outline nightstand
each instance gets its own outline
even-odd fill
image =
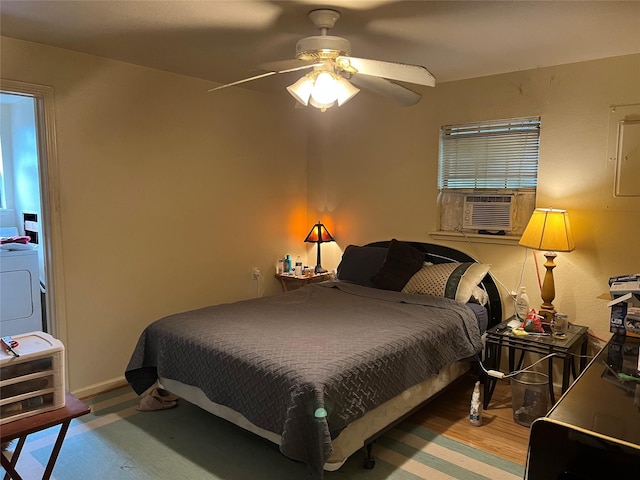
[[[334,280],[335,278],[334,274],[330,272],[317,274],[309,276],[297,276],[290,274],[275,274],[275,277],[280,281],[283,292],[294,290],[308,284],[320,282],[328,280]]]
[[[549,336],[528,335],[524,336],[514,335],[510,329],[498,331],[498,326],[491,327],[486,333],[486,340],[484,366],[488,369],[500,369],[502,347],[508,347],[508,367],[510,372],[521,368],[525,351],[542,355],[555,354],[548,359],[549,392],[552,404],[555,404],[555,395],[553,389],[553,358],[560,358],[563,362],[562,393],[566,391],[569,386],[571,373],[577,379],[577,373],[575,369],[574,356],[580,356],[579,364],[581,372],[586,364],[586,358],[588,341],[588,326],[570,325],[565,338],[560,338]],[[497,379],[487,375],[485,380],[484,391],[484,408],[487,408],[496,385]],[[517,367],[515,362],[516,350],[520,351]]]

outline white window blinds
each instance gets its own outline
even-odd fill
[[[497,189],[536,190],[539,148],[540,117],[528,117],[480,122],[469,124],[444,126],[441,130],[441,137],[438,186],[441,190],[452,189]]]

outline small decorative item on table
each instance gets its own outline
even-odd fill
[[[531,309],[527,315],[526,318],[521,327],[525,332],[536,333],[545,333],[542,323],[542,316],[538,315],[535,309]]]

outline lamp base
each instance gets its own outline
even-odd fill
[[[549,324],[550,324],[553,319],[555,314],[557,313],[554,307],[549,308],[544,306],[541,306],[539,311],[538,314],[543,317],[543,322]]]
[[[552,302],[555,297],[555,286],[553,272],[555,265],[554,260],[557,255],[553,252],[546,252],[544,255],[547,260],[544,265],[546,269],[541,292],[541,295],[543,302],[540,308],[539,314],[544,317],[545,322],[550,323],[552,320],[556,310]]]
[[[314,271],[315,274],[320,274],[329,272],[328,271],[328,270],[323,268],[322,266],[318,265],[316,265]]]

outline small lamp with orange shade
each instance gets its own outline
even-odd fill
[[[321,243],[331,242],[335,241],[325,226],[319,221],[314,225],[304,241],[308,243],[317,243],[317,263],[314,270],[315,274],[324,273],[328,271],[321,266]]]

